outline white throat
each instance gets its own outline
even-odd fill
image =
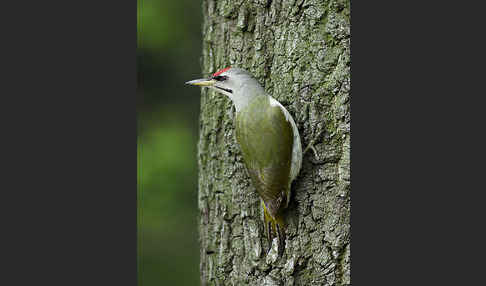
[[[233,102],[235,106],[237,112],[241,110],[253,99],[258,96],[265,96],[266,94],[264,90],[256,80],[252,78],[244,79],[240,84],[232,88],[233,93],[225,93]]]

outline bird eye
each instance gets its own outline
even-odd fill
[[[212,78],[215,79],[217,81],[223,81],[227,79],[227,76],[216,76]]]

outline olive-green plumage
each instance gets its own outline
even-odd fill
[[[267,94],[254,77],[243,69],[229,67],[215,73],[209,78],[190,81],[186,84],[209,87],[229,97],[234,103],[236,110],[235,124],[236,138],[242,152],[243,159],[253,184],[262,200],[266,228],[270,241],[273,234],[277,234],[279,238],[279,243],[283,244],[285,233],[285,221],[283,215],[283,211],[288,205],[290,198],[290,191],[291,183],[297,176],[301,167],[302,155],[300,136],[296,125],[289,112],[276,100]]]
[[[236,115],[235,125],[236,131],[236,139],[240,146],[245,164],[255,188],[263,200],[271,215],[275,217],[284,198],[286,203],[286,191],[289,186],[293,139],[292,128],[289,121],[287,121],[281,109],[277,106],[270,105],[267,95],[258,96]]]
[[[254,98],[245,108],[238,112],[235,119],[236,137],[241,149],[244,161],[253,184],[264,203],[265,219],[267,222],[267,227],[272,228],[271,232],[277,232],[277,224],[282,232],[284,228],[284,222],[281,213],[282,209],[287,205],[288,196],[290,185],[290,176],[293,141],[292,127],[279,106],[271,105],[269,97],[263,94]]]

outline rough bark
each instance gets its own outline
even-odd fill
[[[308,151],[304,156],[300,174],[292,186],[291,202],[286,215],[288,226],[284,254],[279,258],[273,250],[267,255],[269,245],[265,235],[260,201],[244,168],[239,147],[235,142],[233,121],[235,112],[230,99],[206,89],[202,90],[199,143],[198,148],[201,263],[201,285],[350,285],[350,107],[349,102],[350,80],[350,1],[286,0],[205,0],[202,5],[204,17],[203,30],[203,74],[207,75],[229,65],[246,69],[258,79],[268,93],[281,102],[293,116],[299,129],[304,149],[313,139],[316,152]]]

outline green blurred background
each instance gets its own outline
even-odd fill
[[[197,140],[200,94],[200,90],[184,85],[185,81],[200,77],[201,33],[201,23],[202,19],[201,2],[192,0],[138,0],[137,39],[137,61],[138,83],[137,95],[138,147],[138,188],[137,192],[138,220],[137,230],[138,236],[138,286],[167,285],[199,285],[199,253],[197,227]]]

